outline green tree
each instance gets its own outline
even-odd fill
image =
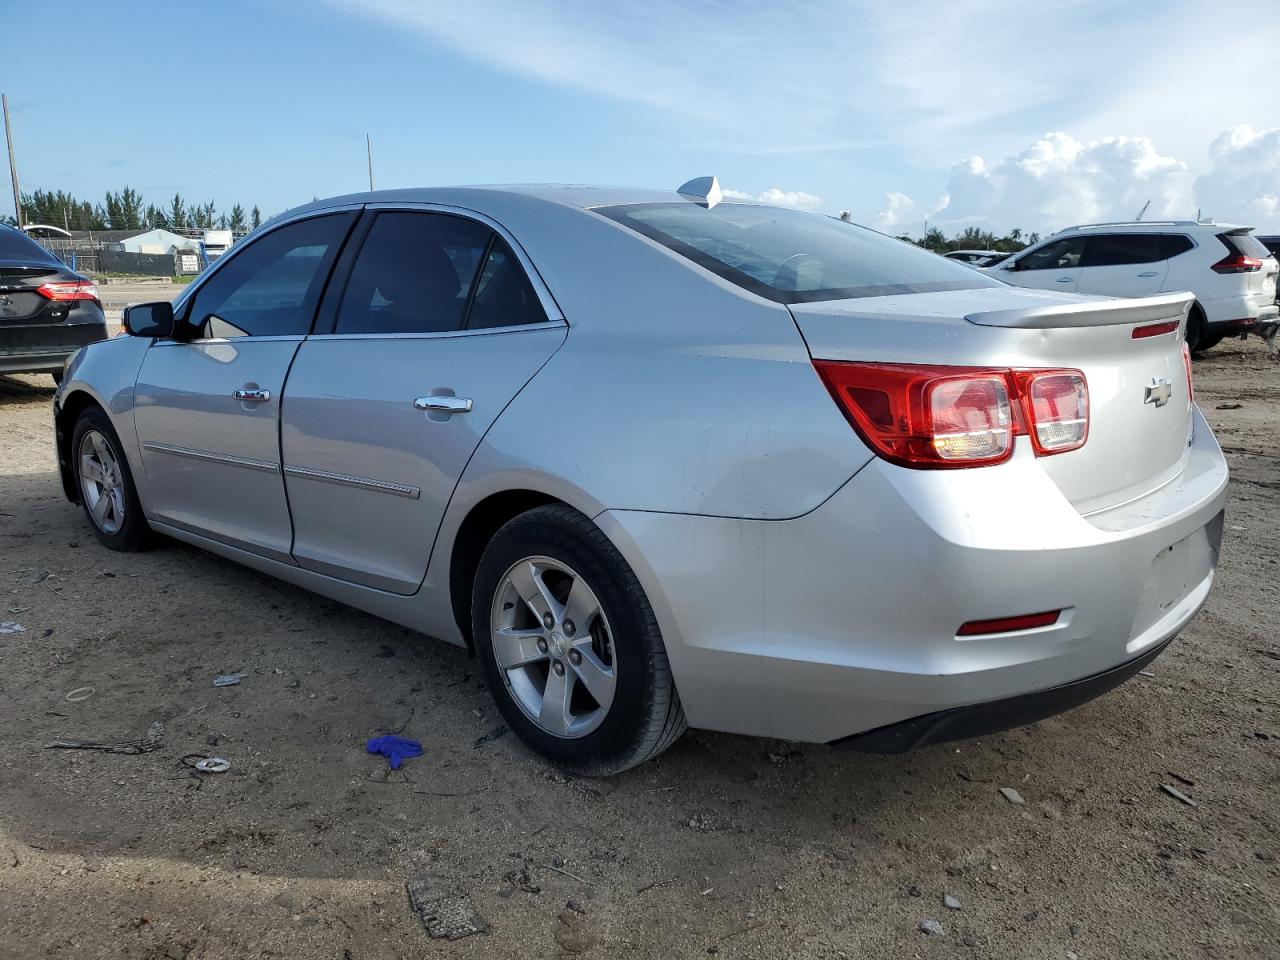
[[[255,230],[260,226],[262,221],[259,208],[256,204],[252,209],[250,219],[250,229]]]
[[[185,204],[180,194],[176,193],[171,203],[168,218],[169,228],[177,230],[185,229],[188,225],[187,213]]]
[[[228,222],[228,228],[237,234],[244,233],[246,228],[245,214],[242,206],[238,203],[233,205]]]

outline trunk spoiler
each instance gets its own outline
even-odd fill
[[[1012,328],[1062,328],[1146,323],[1180,318],[1187,314],[1195,296],[1190,291],[1142,298],[1122,299],[1100,299],[1073,303],[979,312],[967,314],[965,320],[976,325]]]

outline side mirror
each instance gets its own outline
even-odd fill
[[[156,338],[168,338],[173,336],[175,323],[172,304],[166,301],[132,305],[124,309],[123,316],[123,327],[127,333],[134,336]]]

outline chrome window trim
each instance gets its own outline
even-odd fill
[[[416,500],[420,498],[420,488],[408,485],[293,466],[285,466],[284,470],[285,476],[309,479],[398,496]]]
[[[371,212],[400,210],[410,212],[438,212],[462,217],[480,222],[492,229],[505,241],[515,254],[530,281],[549,320],[568,323],[553,295],[523,247],[505,226],[482,212],[462,206],[427,202],[399,201],[381,201],[365,203],[365,209]]]
[[[280,470],[278,464],[272,462],[216,453],[153,441],[145,441],[142,445],[144,450],[178,456],[203,461],[223,463],[264,472],[276,473]]]
[[[381,333],[313,334],[307,339],[314,340],[343,341],[380,340],[444,340],[485,335],[556,329],[564,330],[568,326],[565,320],[556,320],[533,324],[517,324],[486,328],[414,333]]]
[[[194,345],[227,344],[235,345],[246,342],[291,342],[300,343],[307,338],[302,335],[292,334],[290,335],[280,335],[258,336],[248,335],[241,337],[202,338],[189,340],[157,340],[152,343],[151,347],[185,347]]]

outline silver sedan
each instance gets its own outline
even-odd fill
[[[662,752],[687,726],[888,751],[1005,728],[1071,707],[1123,681],[1161,652],[1207,599],[1220,545],[1227,466],[1194,400],[1184,338],[1189,294],[1115,301],[1016,288],[871,230],[817,215],[724,200],[707,179],[670,193],[552,186],[385,191],[316,202],[276,218],[218,260],[177,302],[131,306],[124,336],[86,347],[69,362],[54,404],[63,487],[108,548],[139,550],[156,531],[473,651],[506,722],[536,751],[580,773],[614,773]]]

